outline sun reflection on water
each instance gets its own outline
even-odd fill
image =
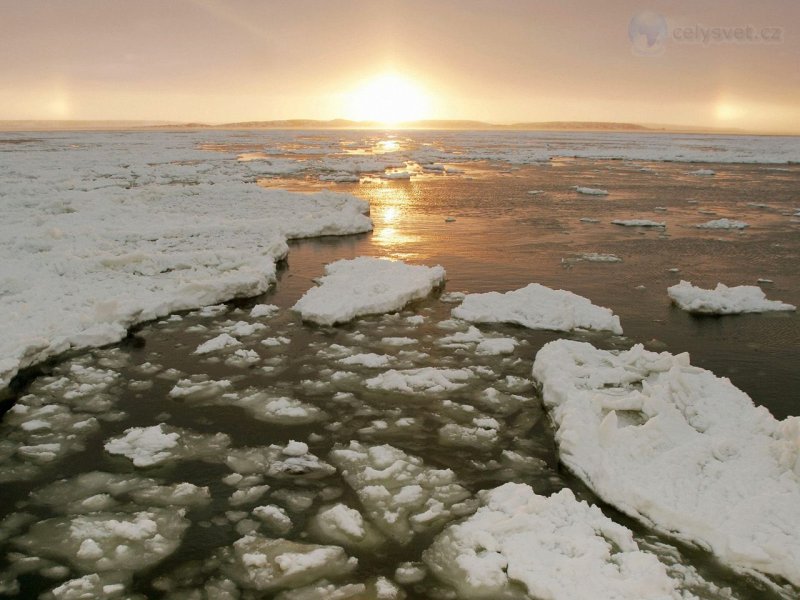
[[[405,186],[383,183],[369,190],[371,213],[375,227],[372,238],[373,242],[394,258],[408,258],[417,256],[410,246],[420,241],[420,237],[406,232],[404,222],[408,215],[411,198]]]

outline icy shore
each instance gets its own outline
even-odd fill
[[[365,232],[372,229],[367,203],[350,195],[325,192],[302,194],[256,187],[246,163],[235,161],[235,156],[198,151],[190,139],[141,134],[122,136],[116,134],[73,139],[54,136],[46,143],[15,148],[0,165],[0,197],[5,211],[0,226],[0,309],[5,329],[0,344],[0,386],[6,386],[18,370],[68,350],[114,343],[125,336],[130,326],[174,312],[264,292],[275,279],[275,263],[288,253],[286,239]]]

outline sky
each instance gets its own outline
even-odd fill
[[[732,128],[774,132],[800,132],[800,0],[761,0],[581,1],[573,0],[133,0],[0,0],[0,120],[27,119],[157,120],[214,123],[295,118],[472,119],[500,123],[528,121],[608,121]]]

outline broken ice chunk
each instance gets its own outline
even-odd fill
[[[450,469],[436,469],[425,465],[421,459],[409,455],[398,449],[388,445],[368,447],[351,440],[348,447],[337,447],[330,454],[329,458],[341,472],[344,478],[357,494],[371,521],[385,534],[403,544],[408,543],[416,533],[435,529],[448,520],[471,513],[475,507],[475,503],[470,497],[470,493],[456,482],[455,474]]]
[[[342,547],[304,544],[282,539],[271,539],[258,535],[247,535],[234,543],[232,548],[226,548],[220,553],[221,571],[244,588],[263,592],[304,586],[324,577],[339,577],[353,570],[357,565],[357,559],[348,557]]]
[[[352,260],[341,260],[327,265],[318,287],[310,289],[293,307],[305,319],[321,325],[331,325],[349,321],[359,316],[397,311],[413,300],[424,298],[445,279],[444,268],[409,265],[402,262],[370,257],[360,257]]]

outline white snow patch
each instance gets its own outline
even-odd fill
[[[241,345],[240,341],[226,332],[199,345],[194,352],[194,354],[205,354],[218,351],[225,348],[236,347]]]
[[[454,369],[427,367],[415,369],[399,370],[391,369],[365,381],[367,388],[389,391],[395,391],[412,394],[417,393],[436,393],[458,389],[466,385],[476,375],[468,368]]]
[[[302,318],[323,325],[330,325],[349,321],[359,316],[391,312],[401,309],[409,302],[425,297],[444,280],[445,272],[441,266],[429,267],[406,264],[402,262],[370,257],[361,257],[351,260],[340,260],[327,265],[319,286],[311,289],[292,307],[301,314]]]
[[[666,567],[654,555],[640,550],[630,530],[604,516],[599,508],[576,500],[571,490],[564,489],[548,498],[536,494],[529,485],[509,483],[480,493],[483,506],[470,518],[446,529],[422,556],[432,573],[455,588],[460,599],[517,598],[513,584],[524,586],[529,597],[553,600],[690,600],[681,594],[676,580],[669,577]]]
[[[719,282],[714,290],[693,286],[690,282],[682,281],[668,288],[668,296],[681,308],[689,312],[707,314],[725,314],[758,313],[774,311],[789,311],[796,310],[795,306],[786,303],[766,299],[766,295],[760,287],[747,285],[729,287]]]
[[[800,529],[800,418],[794,416],[778,422],[765,408],[754,406],[752,400],[729,381],[690,364],[688,354],[651,353],[638,344],[628,351],[616,353],[597,349],[586,343],[563,340],[547,343],[536,356],[532,373],[542,386],[543,399],[554,422],[561,461],[602,498],[625,513],[704,546],[733,567],[784,577],[795,585],[800,585],[800,540],[795,533]]]
[[[452,310],[453,317],[476,323],[492,323],[499,322],[512,323],[533,329],[541,329],[561,331],[569,331],[577,329],[600,330],[607,330],[620,335],[622,330],[618,316],[614,315],[610,309],[594,305],[587,299],[568,291],[553,289],[533,283],[523,288],[505,293],[492,292],[467,295],[461,305]]]

